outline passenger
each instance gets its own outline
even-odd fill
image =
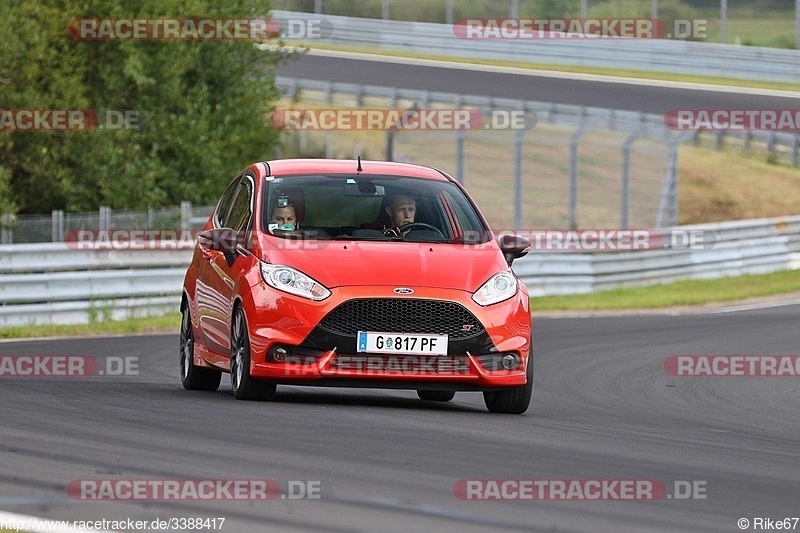
[[[277,207],[273,212],[270,223],[277,225],[276,229],[287,231],[294,231],[297,227],[297,220],[295,208],[290,204],[283,207]]]

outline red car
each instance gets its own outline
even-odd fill
[[[229,372],[235,398],[249,400],[270,400],[278,384],[413,389],[425,401],[450,401],[457,391],[481,391],[491,412],[524,413],[530,404],[533,376],[531,329],[528,292],[509,267],[513,260],[524,255],[531,243],[511,235],[497,241],[481,213],[462,186],[442,171],[408,164],[369,161],[297,159],[254,163],[230,183],[200,235],[183,287],[180,362],[181,380],[186,389],[217,390],[223,372]]]

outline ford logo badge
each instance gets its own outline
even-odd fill
[[[394,291],[397,294],[410,294],[414,293],[413,289],[409,288],[395,288]]]

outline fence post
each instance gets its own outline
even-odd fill
[[[428,109],[430,106],[430,97],[431,99],[430,91],[425,90],[422,95],[422,103],[421,108],[424,109]]]
[[[299,132],[299,147],[301,156],[305,156],[308,151],[308,135],[307,130],[301,129]]]
[[[720,0],[720,26],[721,44],[727,44],[727,0]]]
[[[396,130],[391,128],[387,131],[386,136],[385,157],[387,161],[394,161],[394,145]]]
[[[672,227],[677,226],[678,220],[678,151],[681,145],[686,140],[686,136],[680,136],[669,145],[667,174],[662,191],[656,223],[656,228],[662,228],[665,212],[667,217],[667,226]]]
[[[548,122],[552,124],[555,123],[556,116],[557,112],[557,104],[555,103],[550,103],[550,104],[548,108],[548,113],[547,118]]]
[[[775,131],[771,131],[769,137],[768,136],[767,148],[769,156],[771,160],[775,157],[775,146],[776,136]]]
[[[363,85],[359,84],[356,91],[355,98],[356,107],[363,107],[363,102],[364,90]]]
[[[13,244],[13,229],[14,215],[9,213],[0,216],[0,244]]]
[[[519,230],[521,225],[522,211],[522,147],[524,136],[524,130],[515,134],[514,151],[514,200],[513,223],[513,227],[515,231]]]
[[[570,153],[569,184],[570,188],[569,197],[569,230],[577,230],[577,213],[578,191],[578,149],[581,138],[586,131],[582,126],[572,134],[570,141]]]
[[[522,178],[523,152],[523,146],[525,137],[536,125],[538,121],[538,117],[534,112],[531,118],[526,112],[526,119],[524,129],[518,131],[515,136],[514,151],[514,215],[513,224],[515,230],[520,230],[522,223],[522,199],[523,195]],[[521,109],[525,109],[524,103],[521,103]]]
[[[53,210],[51,217],[51,242],[64,242],[64,210]]]
[[[191,230],[191,220],[192,206],[191,202],[187,201],[182,201],[180,205],[181,215],[181,230],[186,231]]]
[[[630,175],[630,154],[632,146],[641,135],[641,129],[628,137],[623,145],[622,158],[623,157],[621,203],[621,229],[629,229]]]
[[[110,207],[104,206],[100,206],[99,210],[99,214],[98,229],[108,231],[110,228],[110,222],[111,212]]]
[[[466,133],[462,130],[458,129],[456,136],[456,180],[463,185],[465,181],[464,168]]]

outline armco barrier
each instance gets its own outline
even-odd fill
[[[515,271],[527,285],[532,296],[587,293],[612,288],[662,283],[687,279],[702,279],[800,269],[800,216],[785,217],[685,226],[679,228],[686,231],[695,230],[714,233],[717,243],[708,249],[670,249],[647,251],[582,254],[546,252],[529,254],[513,264]]]
[[[270,14],[277,19],[312,20],[324,19],[330,23],[333,32],[318,41],[342,45],[357,46],[372,49],[396,50],[423,54],[432,52],[444,56],[460,57],[649,71],[800,83],[800,51],[792,50],[660,39],[465,39],[457,37],[451,25],[361,18],[283,11],[274,11]]]
[[[177,311],[185,271],[193,253],[191,249],[146,250],[128,249],[77,250],[63,243],[0,245],[0,327],[36,324],[66,324],[87,323],[94,320],[158,316]]]
[[[58,324],[85,323],[96,319],[154,316],[177,311],[184,273],[192,254],[192,250],[73,250],[62,244],[0,245],[0,327],[33,324]],[[624,286],[653,284],[684,279],[699,279],[796,269],[800,269],[800,216],[683,226],[679,230],[713,232],[717,244],[706,249],[666,249],[633,252],[573,253],[534,251],[514,263],[514,269],[527,285],[532,295],[577,294]]]

